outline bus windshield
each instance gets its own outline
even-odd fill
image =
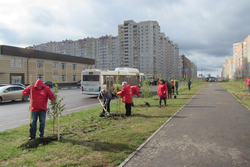
[[[83,75],[83,81],[99,81],[99,75]]]

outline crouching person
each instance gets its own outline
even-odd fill
[[[134,85],[136,86],[131,86],[132,94],[132,96],[137,95],[137,97],[141,99],[139,92],[140,88],[140,86],[138,85]],[[132,101],[132,106],[134,106],[134,104]]]
[[[107,113],[106,112],[107,117],[110,113],[110,102],[112,98],[112,96],[108,90],[102,89],[98,95],[98,101],[101,97],[103,100],[103,105],[102,107],[106,109]],[[103,108],[103,113],[102,111],[101,115],[105,114],[105,110]]]
[[[131,115],[131,111],[132,97],[132,91],[129,84],[127,82],[123,82],[122,85],[123,87],[121,91],[117,93],[118,96],[122,96],[122,100],[125,104],[126,114],[126,116],[130,116]]]

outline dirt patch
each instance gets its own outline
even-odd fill
[[[120,119],[128,117],[124,114],[115,114],[117,113],[112,114],[112,113],[108,115],[110,116],[108,116],[103,113],[99,115],[101,116],[99,117],[107,117],[111,119],[119,120]]]
[[[150,107],[150,105],[143,104],[141,105],[137,105],[140,107]]]
[[[32,140],[27,141],[27,143],[25,143],[18,147],[23,149],[32,148],[36,148],[41,145],[46,145],[52,142],[53,141],[57,141],[57,138],[55,137],[46,137],[42,138],[36,138]]]

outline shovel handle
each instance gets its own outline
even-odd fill
[[[32,116],[32,101],[33,103],[32,94],[32,88],[30,88],[30,122],[31,124]],[[32,85],[32,75],[30,75],[30,85]]]
[[[103,104],[100,99],[98,99],[101,105],[105,112],[107,112],[105,108],[104,109]]]

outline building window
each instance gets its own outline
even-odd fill
[[[77,75],[73,75],[72,81],[75,82],[77,82]]]
[[[73,64],[73,71],[77,71],[77,64]]]
[[[40,80],[44,81],[44,75],[42,74],[38,74],[37,77],[37,79],[42,79]]]
[[[66,75],[61,75],[61,82],[66,82]]]
[[[21,67],[22,69],[23,65],[23,59],[19,59],[19,67]]]
[[[66,70],[66,63],[61,63],[61,68],[62,70]]]
[[[44,67],[44,61],[39,61],[38,59],[37,64],[37,68],[43,69]]]
[[[53,62],[53,70],[58,70],[58,62]]]
[[[14,59],[13,57],[10,62],[10,67],[15,67],[16,61],[15,57]]]
[[[59,76],[57,75],[53,75],[53,79],[52,79],[54,83],[57,81],[59,81]]]

